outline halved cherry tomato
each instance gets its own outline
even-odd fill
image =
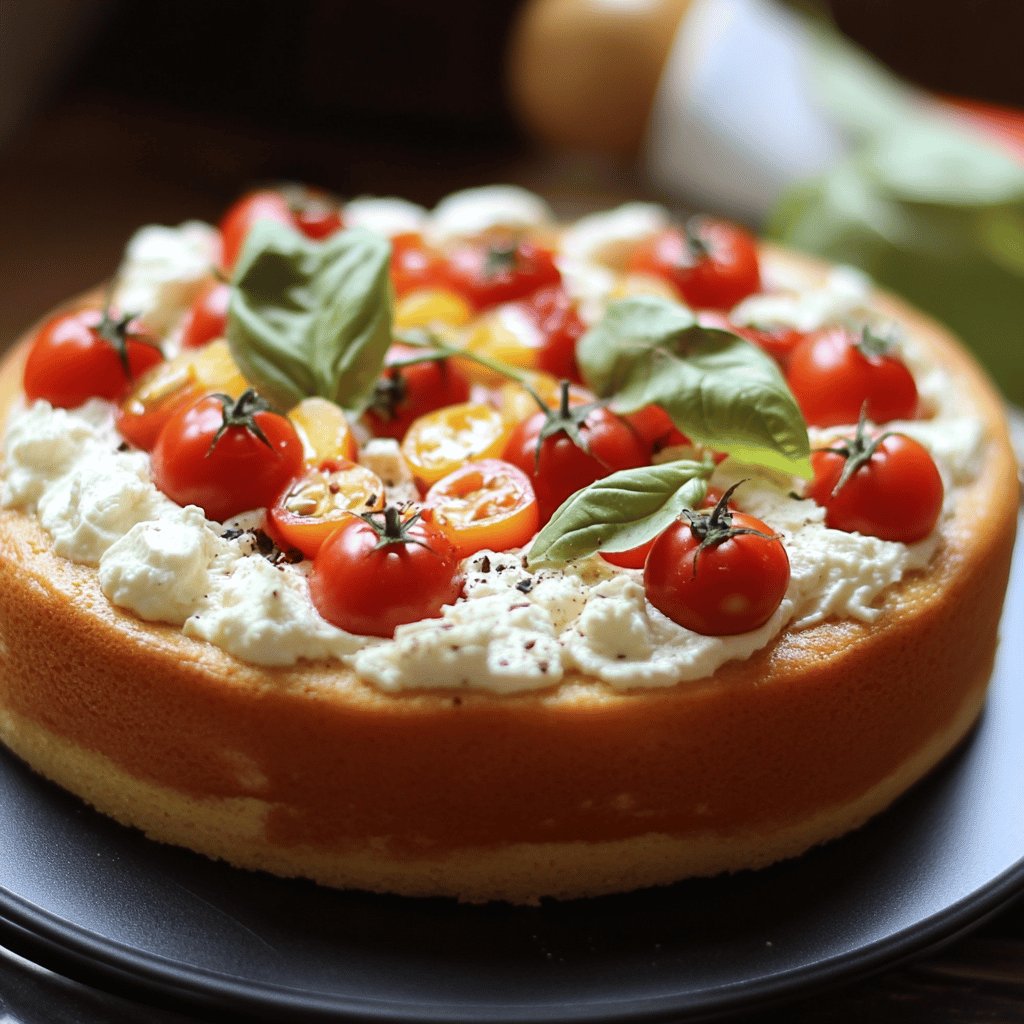
[[[526,297],[544,286],[557,284],[562,277],[555,264],[552,252],[531,242],[510,240],[460,246],[450,255],[446,273],[449,281],[457,290],[466,295],[478,310]]]
[[[44,399],[56,407],[75,408],[94,396],[117,401],[126,394],[134,381],[151,367],[163,361],[163,355],[155,339],[142,324],[135,320],[114,320],[98,309],[84,309],[56,315],[43,325],[33,339],[24,368],[23,381],[24,393],[29,400]]]
[[[385,488],[379,477],[366,467],[344,459],[332,459],[314,467],[308,467],[302,475],[289,482],[268,511],[269,531],[281,547],[295,547],[311,558],[315,556],[324,540],[351,515],[382,509],[385,503]]]
[[[811,459],[814,476],[806,494],[826,510],[826,525],[835,529],[878,537],[884,540],[912,543],[925,537],[934,529],[942,510],[943,488],[941,477],[929,452],[916,441],[902,434],[888,434],[875,441],[859,429],[857,435],[828,449],[812,452]],[[851,459],[856,460],[852,474],[835,490]]]
[[[452,286],[447,273],[447,264],[442,255],[429,247],[420,234],[411,232],[397,235],[391,238],[392,251],[390,272],[395,295],[400,297],[417,290],[434,289],[447,289]]]
[[[223,521],[244,511],[269,506],[289,480],[298,475],[302,467],[302,443],[287,417],[271,412],[265,403],[251,390],[232,403],[225,396],[209,395],[174,413],[159,434],[152,455],[152,474],[156,486],[179,505],[196,504],[213,520]]]
[[[732,223],[706,218],[693,218],[682,228],[669,228],[637,248],[630,260],[629,269],[632,273],[651,274],[662,277],[671,282],[686,303],[695,308],[728,310],[744,298],[759,291],[761,286],[759,260],[756,240],[749,232]]]
[[[859,335],[844,328],[830,328],[809,335],[797,345],[790,359],[787,378],[791,390],[809,424],[823,427],[856,423],[866,402],[868,419],[876,423],[913,418],[918,409],[918,394],[913,377],[903,362],[887,353],[885,342],[866,331]]]
[[[412,346],[393,344],[388,351],[385,363],[385,370],[376,387],[373,402],[365,414],[365,423],[375,436],[401,439],[414,421],[425,414],[444,407],[466,402],[470,395],[469,383],[461,368],[451,359],[434,360],[401,367],[392,367],[396,362],[422,355],[421,351]]]
[[[464,558],[484,548],[501,551],[525,545],[539,528],[539,515],[536,497],[530,480],[521,470],[509,463],[495,458],[470,462],[437,481],[426,494],[425,503],[432,512],[433,521],[443,530],[455,547],[460,558]]]
[[[324,461],[337,458],[355,462],[358,455],[358,445],[351,425],[343,409],[335,403],[318,396],[304,398],[288,412],[288,417],[297,431],[303,444],[305,460],[308,465],[316,465]]]
[[[214,392],[226,394],[233,398],[239,397],[249,386],[232,358],[226,340],[219,339],[199,349],[185,350],[173,359],[156,365],[140,378],[130,392],[123,400],[115,418],[116,427],[123,437],[138,448],[151,450],[160,432],[174,412],[194,402],[203,395]]]
[[[586,410],[582,408],[572,409],[566,404],[556,412],[538,412],[514,428],[504,448],[503,458],[517,466],[530,477],[537,496],[542,524],[547,522],[562,502],[577,490],[615,471],[647,464],[650,458],[650,450],[624,420],[602,407]],[[574,442],[568,429],[555,429],[542,439],[542,434],[553,420],[564,421],[569,414],[585,448]]]
[[[315,559],[309,583],[311,599],[322,617],[340,628],[359,635],[392,636],[398,625],[439,616],[442,607],[457,600],[463,583],[454,547],[438,527],[415,514],[403,513],[391,505],[381,512],[362,517],[351,515],[323,543]]]
[[[409,291],[395,302],[394,327],[397,332],[420,328],[435,331],[442,331],[446,328],[457,328],[465,326],[472,319],[473,311],[467,300],[451,289],[433,288]]]
[[[225,282],[214,280],[204,287],[193,303],[185,318],[181,341],[182,348],[199,348],[216,339],[225,337],[228,308],[230,297],[230,286]]]
[[[231,206],[221,221],[222,263],[227,270],[234,266],[249,231],[256,221],[266,219],[294,228],[310,238],[318,240],[325,238],[344,225],[339,203],[327,193],[297,185],[288,185],[278,189],[262,189],[248,193]]]
[[[786,549],[770,527],[750,515],[723,510],[720,504],[712,513],[674,522],[654,541],[644,567],[644,583],[647,600],[674,621],[693,632],[715,636],[740,634],[760,627],[773,615],[784,597],[791,573]]]
[[[401,450],[414,476],[421,485],[430,485],[468,461],[500,456],[509,433],[509,427],[499,412],[487,404],[467,402],[441,408],[421,416],[410,425],[401,443]]]

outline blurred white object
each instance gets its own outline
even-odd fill
[[[699,207],[719,210],[744,219],[760,221],[790,186],[824,172],[838,161],[846,149],[841,131],[829,113],[813,103],[808,64],[812,40],[804,22],[771,0],[696,0],[678,27],[657,91],[651,113],[643,158],[651,181],[661,189]]]

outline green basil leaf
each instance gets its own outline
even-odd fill
[[[248,235],[234,274],[226,335],[233,356],[246,378],[271,402],[285,410],[307,396],[322,396],[353,412],[361,412],[371,396],[391,340],[391,289],[389,277],[390,244],[384,238],[358,227],[341,231],[320,242],[312,241],[288,227],[269,221],[257,221]]]
[[[624,551],[646,542],[664,530],[684,509],[697,507],[706,494],[706,481],[714,468],[709,464],[686,459],[661,464],[618,471],[576,492],[564,501],[534,540],[526,559],[530,566],[558,565],[600,551]]]
[[[807,478],[811,476],[806,424],[784,378],[772,359],[752,344],[730,332],[698,325],[688,309],[658,296],[641,296],[610,303],[605,316],[580,339],[576,355],[586,383],[601,397],[609,397],[614,411],[627,414],[649,404],[659,404],[694,442],[731,454],[739,460]]]

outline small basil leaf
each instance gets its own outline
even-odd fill
[[[730,332],[698,325],[689,310],[660,297],[644,296],[612,302],[603,318],[581,338],[576,354],[586,382],[602,397],[610,397],[613,410],[626,414],[649,404],[660,405],[693,441],[730,454],[743,461],[801,476],[810,476],[809,443],[804,419],[775,362],[755,346]]]
[[[687,459],[673,462],[618,471],[576,492],[564,501],[535,539],[526,558],[530,566],[556,565],[600,551],[624,551],[646,542],[664,530],[684,509],[697,507],[706,494],[706,483],[713,466]]]
[[[371,396],[391,340],[391,288],[389,278],[390,244],[383,238],[359,227],[342,231],[321,242],[312,241],[288,227],[271,221],[257,221],[248,235],[234,275],[226,334],[233,357],[246,377],[270,402],[285,410],[307,396],[322,396],[352,411],[361,412]]]

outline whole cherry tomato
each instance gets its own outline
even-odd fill
[[[762,326],[738,325],[730,321],[728,317],[719,311],[704,311],[698,319],[702,325],[727,330],[742,337],[756,345],[779,363],[783,370],[787,368],[795,348],[804,338],[805,334],[794,329],[782,326]]]
[[[761,288],[759,260],[756,240],[749,232],[732,223],[705,218],[693,218],[681,228],[669,228],[638,247],[630,259],[629,272],[659,276],[672,283],[687,304],[694,308],[727,310]]]
[[[563,398],[559,410],[540,411],[516,426],[509,437],[502,457],[517,466],[530,477],[538,500],[541,522],[546,523],[562,502],[576,491],[615,471],[648,464],[651,452],[626,421],[601,406],[571,406],[568,399],[569,390],[567,381],[563,386]]]
[[[681,626],[703,635],[718,636],[744,633],[762,626],[775,612],[784,597],[790,577],[789,558],[782,543],[769,526],[754,517],[727,509],[729,491],[710,513],[693,514],[675,522],[655,540],[644,566],[644,589],[649,602]]]
[[[929,452],[915,440],[899,433],[883,434],[876,439],[866,436],[862,424],[854,437],[839,442],[828,449],[812,452],[811,463],[815,474],[806,494],[826,510],[826,525],[835,529],[874,536],[885,540],[911,543],[925,537],[934,529],[942,510],[943,488],[941,477]]]
[[[234,402],[225,395],[209,395],[174,413],[160,432],[152,453],[152,476],[157,487],[179,505],[198,504],[211,519],[223,521],[242,512],[271,505],[287,483],[302,471],[304,447],[289,419],[271,411],[265,402],[250,389]]]
[[[225,282],[214,280],[204,287],[193,303],[185,318],[181,340],[182,348],[199,348],[218,338],[226,337],[226,326],[231,287]]]
[[[117,401],[128,392],[134,380],[164,358],[155,338],[133,318],[112,319],[107,311],[84,309],[56,315],[44,324],[32,341],[24,368],[23,383],[25,395],[29,400],[44,399],[56,407],[75,408],[94,396]]]
[[[867,418],[876,423],[913,418],[918,408],[918,395],[914,379],[905,364],[889,353],[887,343],[867,330],[858,334],[844,328],[830,328],[810,334],[796,346],[790,359],[787,378],[791,390],[809,424],[824,427],[856,423],[866,402]]]
[[[428,289],[446,289],[451,287],[445,259],[430,247],[418,233],[406,233],[395,236],[391,239],[392,251],[390,272],[395,295],[399,297],[414,291]]]
[[[449,474],[434,484],[426,495],[425,504],[431,511],[433,521],[450,539],[461,559],[485,548],[498,551],[524,546],[539,528],[539,515],[537,501],[529,477],[513,464],[497,459],[486,459],[469,463]]]
[[[650,404],[630,413],[624,414],[623,417],[651,450],[656,452],[670,446],[689,444],[689,439],[675,425],[668,413],[660,405]]]
[[[297,229],[311,239],[322,240],[344,225],[340,205],[329,194],[302,186],[288,185],[278,189],[263,189],[250,192],[234,203],[227,211],[220,224],[222,243],[222,264],[227,270],[234,266],[249,231],[258,220],[270,220]]]
[[[526,297],[542,287],[559,283],[561,278],[551,251],[528,241],[499,242],[493,241],[485,244],[466,244],[456,249],[449,257],[447,275],[450,285],[465,295],[478,310]]]
[[[377,384],[371,404],[364,416],[366,424],[375,436],[401,439],[412,422],[423,415],[446,406],[466,402],[470,394],[469,383],[464,373],[449,359],[422,362],[403,367],[391,367],[396,363],[423,354],[413,346],[393,344],[388,351],[385,363],[385,370]]]
[[[299,476],[288,483],[268,511],[268,530],[282,548],[295,547],[309,558],[314,557],[325,539],[350,515],[382,509],[385,503],[385,488],[379,477],[369,469],[345,459],[337,458],[309,467]]]
[[[586,326],[577,311],[575,304],[562,286],[548,286],[537,290],[534,294],[519,302],[526,316],[534,322],[540,337],[536,368],[558,377],[579,383],[581,379],[576,360],[576,343],[585,331]]]
[[[354,634],[390,637],[401,624],[439,616],[442,607],[455,601],[461,592],[462,581],[457,553],[442,531],[416,513],[411,516],[390,505],[381,512],[349,517],[323,543],[316,557],[309,583],[312,600],[323,619]]]

